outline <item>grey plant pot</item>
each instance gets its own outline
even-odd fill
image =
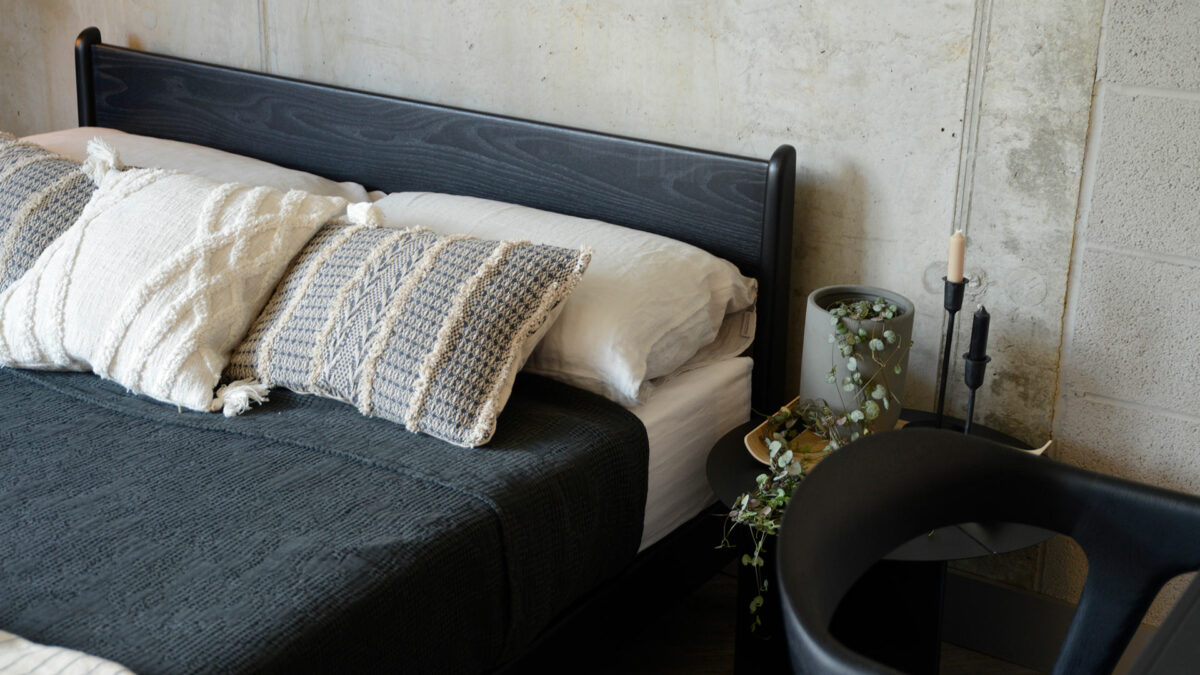
[[[901,311],[899,316],[887,322],[887,327],[896,332],[898,337],[895,345],[889,345],[879,354],[884,362],[894,366],[896,357],[902,369],[902,374],[887,373],[888,387],[903,402],[908,366],[909,346],[916,309],[912,301],[892,291],[874,287],[858,285],[835,285],[817,289],[808,296],[802,357],[800,395],[801,399],[824,399],[835,413],[845,413],[857,407],[853,394],[843,392],[840,385],[842,378],[849,375],[845,365],[846,361],[828,339],[834,330],[827,307],[841,300],[873,299],[883,297]],[[893,399],[890,404],[870,426],[876,432],[892,429],[899,418],[901,406]],[[846,319],[845,323],[850,330],[856,331],[861,328],[874,335],[883,333],[882,321],[857,321]],[[879,367],[867,359],[859,368],[865,379],[874,376]],[[836,382],[832,385],[825,380],[830,368],[836,364]],[[903,350],[897,358],[896,350]]]

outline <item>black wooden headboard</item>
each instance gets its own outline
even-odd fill
[[[87,28],[75,43],[79,125],[109,127],[139,134],[200,144],[384,191],[430,191],[487,198],[622,225],[688,242],[729,260],[760,282],[753,388],[755,409],[771,412],[784,402],[795,163],[794,148],[781,145],[769,160],[759,160],[649,142],[334,87],[105,45],[97,28]]]

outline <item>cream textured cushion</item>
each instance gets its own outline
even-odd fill
[[[752,342],[757,281],[742,275],[732,263],[676,240],[620,226],[488,200],[436,193],[395,193],[375,202],[389,227],[425,226],[441,234],[463,233],[490,239],[520,239],[567,248],[590,247],[594,251],[588,272],[530,358],[525,368],[607,397],[626,406],[637,406],[653,388],[651,380],[741,354]]]
[[[269,188],[217,183],[208,179],[157,169],[115,170],[111,150],[93,155],[85,166],[100,185],[77,222],[50,245],[24,276],[0,295],[0,365],[49,369],[91,370],[138,393],[195,410],[208,410],[214,399],[213,390],[230,354],[266,301],[293,256],[331,215],[345,208],[345,200],[294,191],[283,193]]]

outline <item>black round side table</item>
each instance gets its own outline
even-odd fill
[[[1010,552],[1038,544],[1055,533],[1031,526],[1009,523],[968,523],[939,529],[903,544],[868,571],[844,599],[832,622],[831,631],[845,644],[870,657],[906,672],[936,673],[939,667],[941,610],[947,561]],[[759,424],[751,421],[727,433],[708,454],[706,472],[710,487],[726,507],[755,485],[756,476],[768,470],[745,449],[744,436]],[[758,631],[771,636],[765,640],[749,631],[748,603],[757,593],[752,569],[739,568],[738,631],[735,646],[735,672],[747,672],[786,665],[786,653],[781,624]],[[979,424],[972,424],[972,434],[1019,448],[1032,447],[1014,438]],[[906,409],[901,416],[912,426],[933,426],[934,414]],[[771,602],[763,619],[768,624],[780,620],[777,602]],[[774,582],[774,556],[771,550],[763,573]],[[944,428],[961,431],[962,421],[946,417]],[[745,536],[739,545],[748,546]]]

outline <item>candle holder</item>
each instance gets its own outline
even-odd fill
[[[944,307],[948,315],[942,361],[936,411],[936,428],[942,428],[944,411],[945,398],[956,315],[961,309],[963,301],[965,287],[969,280],[965,277],[959,282],[953,282],[944,277]]]
[[[964,434],[970,434],[974,411],[976,391],[982,384],[987,364],[991,361],[991,357],[986,355],[979,358],[972,358],[970,353],[964,353],[965,367],[964,377],[969,393],[964,428]]]

